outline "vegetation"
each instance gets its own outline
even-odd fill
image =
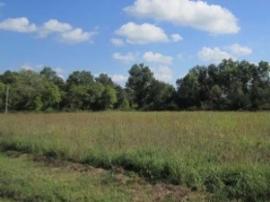
[[[0,147],[2,151],[15,150],[24,153],[30,153],[37,156],[43,155],[51,158],[95,166],[110,169],[120,166],[126,170],[133,171],[150,180],[190,187],[194,191],[211,193],[214,201],[226,201],[230,200],[247,201],[268,201],[270,197],[270,127],[269,123],[270,117],[269,112],[153,112],[149,113],[143,112],[105,112],[101,113],[18,114],[0,115]],[[8,167],[9,163],[1,157],[0,160],[8,163],[1,163],[1,169],[0,194],[6,186],[1,185],[2,179],[14,182],[19,179],[19,184],[13,183],[13,186],[20,186],[24,181],[23,167],[14,168]],[[45,181],[39,180],[36,184],[30,185],[34,191],[43,189],[43,183],[50,183],[51,177]],[[75,189],[74,196],[81,187],[73,177],[74,183],[73,187],[64,190]],[[18,192],[27,193],[27,187],[14,187]],[[58,185],[54,185],[48,190],[54,190],[55,186],[61,186],[62,180],[59,180]],[[110,191],[104,193],[111,195]],[[109,189],[119,189],[114,187]]]
[[[14,111],[67,111],[90,110],[94,111],[101,110],[117,109],[124,110],[130,109],[145,110],[166,110],[189,109],[216,110],[257,110],[270,109],[270,65],[266,62],[261,62],[257,65],[244,61],[240,62],[229,60],[225,60],[218,65],[200,66],[194,67],[185,77],[178,80],[176,88],[169,84],[156,80],[153,75],[150,69],[142,64],[132,66],[129,72],[130,75],[125,88],[114,83],[109,76],[105,74],[100,74],[96,79],[90,72],[84,71],[76,71],[70,74],[66,81],[59,77],[50,67],[45,67],[41,72],[25,71],[15,72],[7,71],[0,75],[0,111],[3,111],[5,107],[5,93],[8,85],[10,89],[9,110]]]
[[[113,183],[109,184],[105,183],[109,180],[106,173],[88,172],[76,172],[70,169],[63,167],[58,167],[44,166],[31,162],[27,157],[15,158],[9,158],[1,154],[0,159],[1,166],[0,169],[0,199],[3,198],[12,199],[15,201],[71,201],[128,201],[129,198],[128,193],[128,189],[124,189],[120,186],[113,186]],[[104,182],[101,182],[103,178]]]
[[[173,186],[187,187],[199,194],[194,200],[204,201],[206,194],[214,201],[270,201],[270,114],[266,112],[136,112],[135,111],[187,110],[270,110],[270,65],[266,62],[261,62],[257,65],[244,61],[225,60],[218,65],[196,66],[185,76],[176,82],[176,86],[156,80],[151,69],[142,64],[132,66],[129,72],[129,77],[125,87],[115,84],[109,76],[103,73],[96,77],[87,71],[75,71],[64,81],[51,67],[45,67],[39,72],[25,70],[17,72],[7,71],[0,75],[0,111],[4,111],[7,100],[9,110],[14,111],[52,112],[57,111],[81,111],[132,110],[132,112],[73,113],[21,114],[0,114],[0,199],[20,201],[125,201],[136,200],[130,196],[135,188],[142,201],[157,201],[150,193],[153,185],[139,184],[140,190],[127,183],[115,187],[113,181],[103,184],[103,175],[79,173],[61,168],[62,175],[57,170],[38,165],[24,157],[12,159],[3,154],[9,151],[16,151],[37,157],[41,156],[82,166],[91,166],[111,170],[118,168],[136,173],[151,182],[169,184]],[[7,89],[9,89],[9,95],[7,99]]]

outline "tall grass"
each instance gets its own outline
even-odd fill
[[[244,201],[266,201],[270,199],[270,112],[264,112],[255,113],[249,112],[153,112],[149,113],[135,112],[105,112],[103,113],[72,113],[50,114],[18,114],[0,115],[0,145],[3,150],[14,149],[22,151],[45,155],[108,168],[115,166],[121,166],[129,170],[135,171],[151,179],[160,180],[165,180],[171,183],[187,185],[193,189],[202,189],[215,194],[216,199],[240,199]]]

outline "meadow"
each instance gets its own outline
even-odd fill
[[[30,154],[36,156],[43,156],[54,159],[111,170],[119,168],[129,172],[133,172],[151,183],[162,183],[186,187],[195,193],[208,193],[212,201],[270,201],[270,112],[106,112],[84,113],[50,113],[46,114],[32,113],[0,114],[0,146],[1,152],[0,161],[1,165],[0,174],[0,198],[6,184],[2,180],[23,171],[19,167],[12,173],[7,172],[18,160],[22,164],[29,164],[22,158],[15,160],[2,155],[7,152],[12,151]],[[130,201],[129,194],[123,194],[124,187],[109,186],[108,193],[114,193],[125,201]],[[64,188],[69,194],[68,189],[74,190],[81,189],[78,181],[70,188]],[[48,185],[43,181],[34,181],[42,187]],[[12,180],[8,183],[11,188],[18,190],[18,188],[12,186]],[[111,201],[99,198],[95,201]],[[140,201],[148,201],[142,197]],[[5,165],[7,170],[4,175]],[[111,192],[111,188],[117,191]],[[53,194],[53,191],[46,194]]]

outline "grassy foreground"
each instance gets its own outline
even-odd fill
[[[152,180],[160,180],[168,183],[184,185],[196,190],[213,193],[213,200],[269,201],[270,197],[270,112],[253,113],[249,112],[164,112],[157,113],[123,112],[105,112],[103,113],[72,113],[50,114],[20,114],[0,115],[0,146],[2,150],[13,150],[52,157],[59,159],[88,164],[93,166],[106,168],[119,167],[133,171]]]
[[[92,201],[113,202],[143,201],[147,202],[156,201],[178,201],[182,200],[197,201],[206,201],[206,195],[202,193],[194,194],[187,189],[175,186],[168,186],[164,184],[158,184],[152,185],[132,173],[126,174],[119,172],[114,172],[101,169],[96,169],[92,167],[73,163],[47,159],[42,157],[37,158],[30,155],[9,152],[0,154],[0,201],[48,202],[49,201],[55,202],[62,201],[83,201],[88,202]]]

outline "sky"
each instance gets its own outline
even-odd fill
[[[237,60],[247,60],[255,63],[263,60],[270,61],[270,0],[206,0],[202,1],[188,0],[103,0],[96,1],[82,0],[48,0],[44,1],[30,0],[25,1],[19,0],[0,0],[0,73],[9,70],[29,69],[39,71],[46,65],[52,67],[61,77],[66,78],[72,71],[83,70],[91,71],[94,76],[100,73],[106,73],[112,77],[115,82],[123,85],[128,77],[128,71],[134,63],[143,63],[149,66],[157,79],[174,84],[176,79],[183,77],[194,65],[205,65],[219,62],[223,59],[231,58]]]

